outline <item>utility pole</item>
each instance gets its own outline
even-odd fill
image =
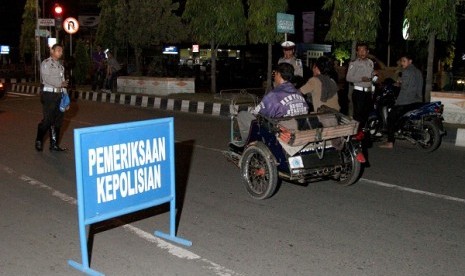
[[[390,59],[391,35],[391,0],[389,0],[389,11],[388,28],[388,36],[387,57],[387,67],[390,67]]]
[[[36,40],[35,50],[36,60],[34,64],[35,78],[35,82],[37,82],[38,78],[38,71],[40,68],[41,59],[41,55],[40,53],[41,51],[39,31],[39,0],[36,0],[36,23],[35,42]]]

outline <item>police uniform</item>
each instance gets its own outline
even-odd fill
[[[283,63],[287,63],[291,64],[294,68],[294,76],[304,77],[303,76],[303,64],[301,59],[298,59],[294,56],[290,57],[292,58],[287,59],[283,57],[282,57],[278,60],[278,64]],[[281,45],[283,48],[284,49],[294,49],[296,44],[291,41],[286,41],[281,44]]]
[[[35,145],[36,150],[42,151],[43,147],[42,142],[47,131],[49,131],[50,137],[50,150],[59,151],[67,150],[58,146],[58,138],[63,120],[64,114],[59,108],[62,95],[66,90],[62,88],[62,84],[65,79],[64,75],[66,71],[59,61],[54,60],[51,56],[41,63],[40,74],[42,84],[41,89],[41,100],[43,111],[43,119],[38,125],[38,127]]]
[[[290,59],[286,59],[283,57],[278,60],[278,64],[283,63],[287,63],[291,64],[294,68],[294,75],[297,76],[303,77],[303,65],[301,59],[296,59],[298,58],[293,57]]]
[[[353,112],[353,118],[359,122],[359,127],[360,129],[364,127],[368,119],[369,114],[373,107],[372,98],[372,93],[374,90],[373,82],[372,84],[371,80],[373,76],[374,68],[373,61],[367,58],[363,59],[358,58],[355,60],[350,62],[346,77],[346,81],[353,83],[354,88],[352,96]],[[370,81],[362,81],[362,77],[366,77],[370,79]]]

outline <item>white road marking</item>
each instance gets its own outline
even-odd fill
[[[360,180],[362,180],[371,184],[399,190],[428,196],[447,200],[452,201],[463,203],[465,203],[465,199],[461,198],[454,197],[446,195],[429,192],[415,189],[392,184],[379,181],[366,179],[364,178],[360,178]],[[215,148],[210,148],[205,146],[197,145],[196,146],[196,147],[217,152],[221,152],[222,151]]]
[[[150,233],[144,231],[129,224],[122,226],[124,229],[149,242],[153,243],[160,248],[168,251],[168,253],[181,259],[196,260],[206,264],[206,268],[212,271],[217,275],[222,276],[241,276],[241,274],[217,264],[190,251],[181,247],[176,246],[156,237]],[[432,197],[461,203],[465,203],[465,199],[419,190],[379,181],[362,178],[359,179],[368,183],[384,187]],[[54,189],[47,185],[25,175],[21,175],[17,178],[33,186],[37,186],[42,189],[49,191],[54,196],[65,202],[76,205],[78,201],[74,198]],[[5,172],[11,175],[17,174],[14,170],[1,164],[1,169]],[[222,150],[208,147],[200,145],[196,145],[196,147],[217,152],[222,152]]]
[[[198,255],[188,250],[170,243],[151,234],[129,224],[121,226],[126,230],[147,241],[166,251],[170,254],[181,259],[194,260],[204,263],[205,268],[212,271],[217,275],[222,276],[242,276],[242,274],[235,272]],[[17,173],[12,169],[4,165],[0,165],[2,171],[10,175],[17,176],[22,181],[32,186],[34,186],[49,192],[53,196],[63,201],[72,205],[77,205],[77,201],[76,199],[49,186],[39,181],[28,176]]]
[[[415,189],[401,186],[387,183],[379,181],[371,180],[363,178],[359,179],[362,180],[371,184],[394,189],[414,193],[442,199],[463,203],[465,203],[465,199],[439,194],[434,193]]]
[[[7,95],[10,96],[19,96],[34,97],[38,95],[26,93],[11,92],[7,92]]]

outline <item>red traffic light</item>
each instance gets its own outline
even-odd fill
[[[62,7],[58,4],[55,4],[54,8],[54,12],[55,16],[61,16],[63,12],[63,11]]]

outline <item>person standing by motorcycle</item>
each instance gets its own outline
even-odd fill
[[[377,75],[376,71],[374,69],[373,61],[368,58],[369,51],[367,43],[357,43],[356,50],[357,58],[350,62],[346,77],[347,82],[353,83],[353,88],[354,88],[351,101],[353,105],[353,118],[359,122],[359,132],[365,127],[369,114],[373,107],[372,98],[372,93],[374,89],[373,82],[374,81],[373,77]]]
[[[416,109],[419,103],[423,102],[423,77],[421,71],[414,66],[412,56],[406,54],[401,57],[400,62],[403,69],[401,78],[400,79],[400,91],[395,104],[391,109],[388,115],[387,121],[388,135],[388,139],[386,143],[379,146],[383,148],[393,148],[395,138],[394,136],[397,125],[398,127],[398,122],[401,116],[407,112]]]

